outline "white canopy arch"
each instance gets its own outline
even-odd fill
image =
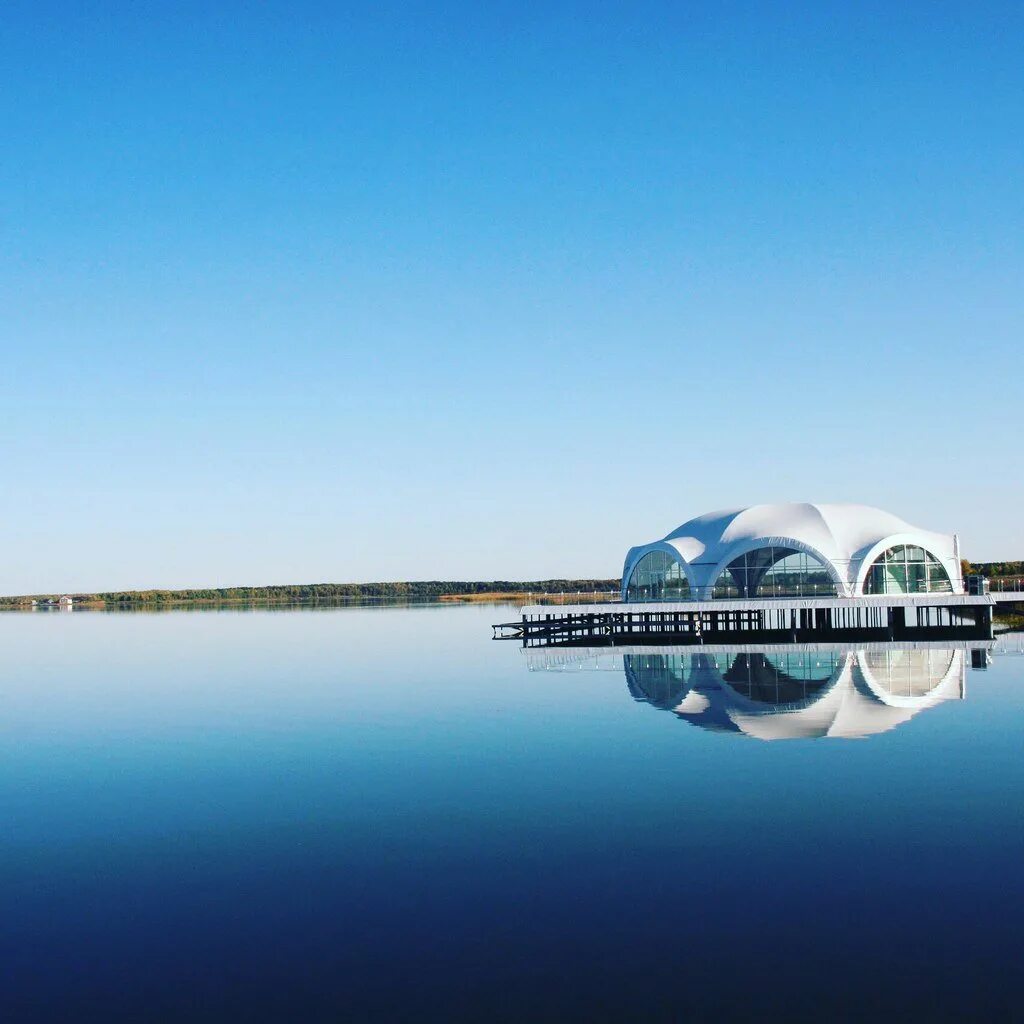
[[[891,514],[868,505],[789,503],[760,505],[714,512],[692,519],[659,540],[629,549],[625,560],[622,585],[624,601],[633,568],[650,551],[661,550],[670,555],[686,575],[692,599],[713,600],[715,584],[726,567],[739,558],[764,547],[803,553],[823,565],[839,596],[862,595],[872,564],[889,550],[900,546],[927,551],[933,568],[926,571],[923,579],[930,581],[932,576],[954,593],[964,592],[955,537],[918,529]]]

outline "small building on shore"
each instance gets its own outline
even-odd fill
[[[828,597],[845,598],[878,595],[964,594],[957,536],[922,530],[887,512],[865,505],[789,503],[759,505],[710,513],[688,521],[662,539],[629,549],[622,574],[622,601],[630,602],[711,601],[721,599]]]

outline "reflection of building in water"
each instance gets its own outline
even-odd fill
[[[968,650],[915,645],[879,644],[855,649],[823,645],[776,645],[768,647],[676,646],[625,648],[523,649],[530,671],[625,671],[629,691],[635,699],[672,712],[684,720],[707,729],[745,734],[764,739],[811,737],[860,737],[893,729],[921,711],[948,699],[964,699]]]
[[[691,649],[675,654],[625,654],[623,660],[628,686],[634,698],[651,704],[703,728],[741,733],[765,740],[804,737],[860,737],[890,730],[924,709],[949,698],[963,698],[965,690],[965,659],[963,650],[935,649],[815,650],[798,648],[763,652],[697,652]]]

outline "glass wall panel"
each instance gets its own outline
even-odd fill
[[[889,562],[886,566],[886,571],[885,575],[886,579],[887,593],[908,593],[907,576],[907,563],[903,562]]]
[[[688,600],[691,596],[689,583],[682,565],[668,553],[664,551],[652,551],[643,556],[633,569],[627,588],[626,601],[671,601]]]
[[[927,592],[927,571],[926,564],[923,560],[916,562],[908,562],[907,567],[907,586],[908,592],[912,593]],[[912,551],[915,549],[908,549]]]
[[[930,552],[923,548],[912,546],[894,546],[878,557],[869,570],[864,583],[864,594],[884,594],[947,593],[952,591],[952,584],[949,576],[941,562]]]
[[[769,546],[751,551],[730,562],[714,584],[713,598],[720,599],[735,597],[770,597],[835,596],[839,591],[826,566],[814,556],[792,548]]]

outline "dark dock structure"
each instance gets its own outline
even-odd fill
[[[922,595],[885,595],[850,598],[751,598],[731,600],[660,602],[523,607],[520,620],[494,625],[495,638],[520,640],[524,647],[561,646],[611,646],[637,644],[690,644],[746,642],[789,643],[827,640],[874,641],[951,640],[990,640],[995,602],[993,595],[941,594]]]

